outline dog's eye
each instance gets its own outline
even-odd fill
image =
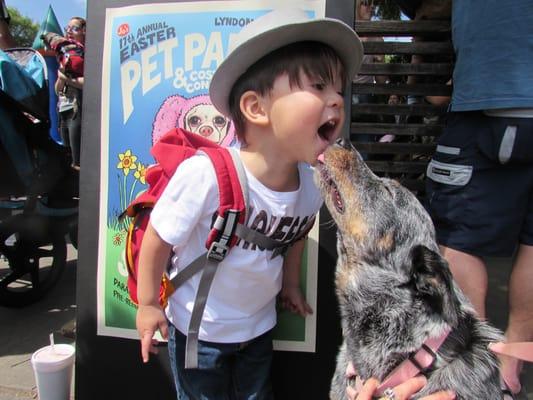
[[[201,123],[201,121],[200,117],[196,116],[192,116],[188,119],[189,125],[189,126],[194,127],[196,127],[200,125]]]
[[[213,124],[218,127],[222,127],[225,126],[226,122],[226,119],[222,116],[215,116],[213,119]]]

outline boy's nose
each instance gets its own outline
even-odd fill
[[[332,91],[330,96],[329,98],[328,105],[331,107],[343,107],[344,101],[343,96],[338,93],[334,91]]]

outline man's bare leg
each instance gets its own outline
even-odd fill
[[[471,302],[479,317],[483,319],[486,317],[486,310],[485,303],[488,285],[488,277],[485,263],[481,258],[444,246],[440,246],[442,256],[448,261],[450,269],[455,280],[464,293]]]
[[[507,328],[505,335],[508,342],[516,342],[529,341],[533,340],[533,246],[520,245],[513,267],[509,284],[509,316]],[[517,393],[521,390],[519,378],[522,365],[520,361],[514,358],[501,356],[502,366],[501,368],[502,374],[513,393]]]

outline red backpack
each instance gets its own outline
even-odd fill
[[[202,273],[191,317],[187,338],[185,368],[195,368],[197,364],[197,344],[199,327],[209,291],[218,263],[223,260],[230,248],[240,239],[257,245],[264,249],[273,250],[272,257],[283,255],[291,243],[305,236],[314,222],[310,220],[305,229],[289,242],[278,241],[245,226],[248,198],[246,176],[239,157],[234,149],[224,148],[215,143],[196,134],[178,128],[170,131],[161,138],[150,150],[157,164],[148,167],[145,177],[149,188],[135,199],[122,214],[132,218],[126,240],[126,262],[128,269],[128,288],[131,299],[137,304],[137,283],[138,261],[141,244],[149,219],[150,213],[180,163],[200,151],[206,154],[212,162],[216,173],[219,192],[219,206],[214,224],[206,240],[206,252],[181,271],[171,280],[164,273],[161,283],[159,297],[162,307],[166,306],[168,299],[181,284],[197,273]]]
[[[179,164],[188,158],[195,155],[199,149],[209,156],[214,166],[218,181],[220,204],[217,214],[219,218],[225,219],[230,211],[237,216],[237,221],[242,224],[245,220],[245,202],[238,175],[228,149],[223,148],[217,144],[196,134],[180,129],[173,129],[166,134],[152,147],[151,151],[156,163],[147,169],[145,178],[149,188],[134,200],[123,213],[133,219],[130,223],[126,240],[126,262],[129,274],[127,283],[131,299],[137,304],[137,276],[139,252],[151,211],[164,190]],[[166,306],[167,300],[175,289],[165,274],[162,280],[159,297],[161,306]],[[208,250],[221,239],[222,231],[219,223],[211,231],[205,243]],[[234,245],[237,239],[233,237],[227,243],[228,248]]]

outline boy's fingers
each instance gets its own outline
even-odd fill
[[[147,363],[149,359],[149,353],[152,347],[152,339],[154,332],[152,331],[146,330],[143,334],[141,338],[141,353],[142,359],[144,363]]]
[[[166,321],[164,321],[159,324],[159,330],[161,334],[161,335],[166,341],[168,338],[168,325]]]
[[[150,353],[157,354],[159,353],[159,350],[157,346],[158,346],[159,342],[157,339],[152,339],[149,351]]]
[[[313,314],[313,310],[310,305],[306,302],[304,302],[304,304],[305,310],[307,314]]]

